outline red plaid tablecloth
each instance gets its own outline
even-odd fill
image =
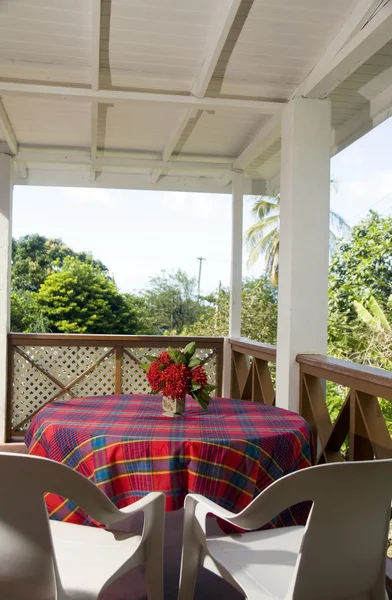
[[[208,413],[204,412],[192,398],[187,398],[185,417],[171,418],[162,415],[161,397],[145,395],[112,395],[53,402],[42,409],[33,419],[25,438],[30,454],[46,457],[67,465],[83,474],[101,488],[119,508],[136,501],[151,491],[165,492],[167,512],[181,508],[187,492],[200,493],[231,511],[238,512],[271,483],[283,475],[311,465],[313,457],[312,435],[309,425],[297,414],[280,409],[244,401],[218,398],[212,400]],[[77,523],[96,524],[73,503],[49,493],[46,498],[50,518]],[[304,522],[308,510],[300,506],[284,512],[273,523],[277,526]]]

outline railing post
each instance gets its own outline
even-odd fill
[[[223,364],[222,387],[222,396],[227,398],[232,396],[231,389],[232,367],[232,351],[230,343],[229,338],[225,337],[223,347]]]
[[[232,235],[231,258],[231,270],[230,303],[229,337],[241,337],[241,318],[242,296],[242,257],[243,235],[243,171],[233,172],[232,195]]]
[[[0,443],[4,442],[6,437],[7,403],[8,367],[7,366],[7,336],[10,330],[10,298],[12,235],[11,233],[12,211],[12,159],[8,154],[0,153]]]
[[[277,365],[277,406],[299,412],[300,377],[299,366],[296,362],[296,355],[303,353],[327,354],[329,229],[330,159],[331,108],[329,100],[307,99],[296,97],[283,108],[280,225]]]

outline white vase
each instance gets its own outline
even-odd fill
[[[164,396],[162,398],[162,407],[165,416],[177,417],[183,415],[185,411],[185,400],[179,400]]]

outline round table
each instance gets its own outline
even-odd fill
[[[161,396],[145,395],[111,395],[56,401],[47,405],[34,417],[25,437],[29,453],[49,458],[67,465],[83,474],[101,488],[119,508],[136,501],[151,491],[165,492],[167,512],[181,508],[187,492],[200,493],[231,511],[239,512],[258,494],[279,477],[312,464],[313,448],[311,429],[307,422],[298,414],[274,407],[226,398],[213,398],[207,414],[191,397],[187,397],[184,417],[172,418],[162,415]],[[46,499],[50,517],[75,523],[96,524],[73,503],[49,493]],[[303,522],[304,514],[300,510],[283,512],[274,524],[281,525]]]

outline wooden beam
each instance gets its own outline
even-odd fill
[[[29,167],[27,180],[19,178],[17,170],[14,174],[14,183],[18,185],[78,187],[109,189],[122,189],[189,192],[217,194],[230,193],[230,188],[222,188],[218,177],[203,177],[166,174],[155,184],[151,182],[151,173],[134,173],[125,171],[117,172],[100,171],[97,175],[95,181],[91,181],[88,168],[75,167],[60,165],[56,169],[52,164],[47,167],[43,164]],[[260,195],[265,194],[265,181],[260,179],[254,180],[244,178],[244,193],[250,195]]]
[[[156,183],[158,182],[161,175],[162,175],[163,171],[162,169],[154,169],[151,174],[151,183],[155,184]]]
[[[190,96],[176,94],[145,92],[138,92],[118,90],[99,90],[95,91],[88,88],[22,83],[17,83],[6,81],[0,81],[0,94],[31,95],[42,97],[60,97],[64,100],[71,99],[115,103],[129,103],[133,102],[141,104],[147,103],[198,109],[203,110],[235,110],[258,114],[275,114],[280,113],[286,100],[278,101],[243,100],[235,98],[197,98]]]
[[[280,116],[271,119],[259,130],[249,144],[244,149],[235,161],[232,166],[236,169],[245,169],[265,150],[279,139],[281,128],[281,121]]]
[[[13,129],[3,104],[0,98],[0,127],[3,131],[5,139],[8,145],[9,149],[12,154],[17,154],[18,150],[18,143]]]
[[[217,64],[223,48],[231,29],[239,8],[243,0],[232,0],[229,2],[224,3],[219,21],[213,29],[212,38],[209,45],[206,56],[199,74],[192,88],[192,94],[199,98],[203,98],[206,92]]]
[[[37,152],[26,150],[18,153],[15,157],[15,162],[51,164],[93,166],[96,168],[116,168],[149,170],[160,169],[181,171],[209,172],[214,172],[221,173],[232,170],[232,163],[183,161],[175,161],[165,162],[161,160],[99,156],[93,161],[88,153],[71,153]]]
[[[162,153],[162,160],[166,162],[169,160],[183,133],[190,119],[195,116],[195,111],[192,109],[185,109],[181,114],[169,138],[166,143]]]
[[[225,173],[224,173],[220,179],[220,185],[223,187],[227,187],[231,182],[233,178],[233,173],[228,171]]]
[[[306,79],[300,90],[300,95],[315,98],[325,98],[330,93],[343,81],[387,43],[392,37],[392,3],[390,2],[372,17],[363,28],[350,39],[328,63],[320,62]]]

